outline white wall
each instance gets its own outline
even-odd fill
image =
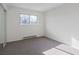
[[[13,41],[20,40],[24,37],[30,36],[33,35],[38,35],[43,36],[44,34],[43,26],[43,22],[44,18],[43,20],[43,14],[40,12],[35,11],[31,10],[25,9],[14,7],[10,7],[8,8],[7,17],[7,42]],[[20,18],[20,14],[32,15],[36,15],[40,18],[38,18],[39,20],[39,24],[35,25],[27,25],[23,26],[19,24]]]
[[[0,5],[0,43],[3,43],[5,39],[5,34],[4,30],[5,32],[4,27],[5,27],[4,24],[4,20],[5,22],[4,17],[4,11],[1,4]]]
[[[79,40],[79,4],[65,4],[61,6],[51,10],[47,12],[45,17],[47,18],[45,18],[46,22],[46,36],[52,39],[54,39],[61,42],[65,43],[69,45],[72,45],[73,40],[72,42],[72,40],[73,38],[77,40],[78,42]]]

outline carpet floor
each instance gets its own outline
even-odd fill
[[[44,55],[43,52],[55,47],[61,44],[63,43],[61,43],[56,41],[48,38],[43,37],[41,38],[35,38],[22,40],[14,42],[7,43],[6,47],[4,48],[0,48],[0,55]]]

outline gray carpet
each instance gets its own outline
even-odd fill
[[[7,42],[7,46],[4,48],[0,48],[0,55],[44,55],[43,52],[50,49],[55,47],[61,44],[61,43],[54,40],[47,38],[43,37],[41,38],[37,38],[27,39],[19,41],[8,43]]]

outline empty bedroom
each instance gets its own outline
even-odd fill
[[[79,25],[78,27],[79,23],[79,3],[0,3],[0,55],[79,55]]]

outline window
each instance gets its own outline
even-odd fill
[[[37,24],[37,16],[31,15],[27,15],[21,14],[20,17],[20,24],[23,25],[33,24]]]
[[[36,24],[37,22],[37,16],[30,16],[30,24]]]

